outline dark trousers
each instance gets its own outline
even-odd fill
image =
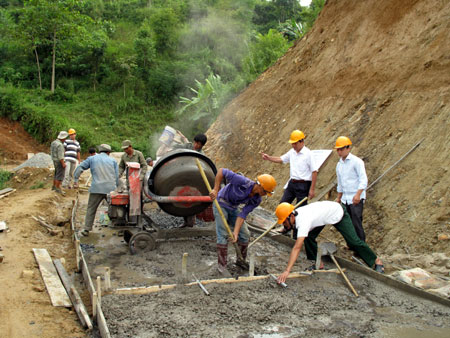
[[[94,222],[97,209],[101,202],[102,202],[104,198],[105,200],[107,195],[105,194],[90,193],[89,196],[86,214],[85,219],[85,230],[91,231]]]
[[[346,209],[351,219],[356,232],[356,233],[361,240],[365,242],[365,234],[362,223],[363,217],[362,218],[363,212],[364,200],[362,199],[359,203],[355,205],[353,204],[345,204]]]
[[[354,251],[366,262],[369,267],[373,266],[377,257],[376,255],[365,242],[360,239],[356,233],[350,217],[344,206],[343,205],[344,215],[340,222],[333,225],[344,238],[349,248]],[[308,237],[304,239],[305,251],[309,260],[314,260],[316,259],[318,247],[316,239],[325,226],[314,228],[314,229],[308,233]]]
[[[284,191],[283,195],[280,201],[281,204],[282,202],[292,203],[295,198],[297,203],[309,195],[309,191],[311,186],[311,181],[299,182],[295,183],[291,180],[290,180],[287,187]],[[293,232],[293,238],[297,240],[297,228],[294,227]],[[306,200],[302,205],[303,206],[309,204]]]

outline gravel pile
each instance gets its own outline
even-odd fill
[[[13,169],[13,171],[16,171],[25,167],[44,168],[54,167],[53,166],[53,162],[50,155],[45,153],[40,152],[36,154],[28,160]]]

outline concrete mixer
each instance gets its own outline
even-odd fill
[[[159,159],[151,171],[147,172],[143,184],[139,181],[140,165],[136,163],[127,163],[126,178],[128,188],[126,192],[112,192],[107,196],[108,206],[108,215],[114,227],[118,227],[123,230],[124,238],[128,244],[132,254],[156,248],[156,239],[169,237],[168,232],[177,237],[181,236],[173,228],[169,231],[162,231],[155,222],[143,210],[144,203],[156,202],[163,211],[174,216],[187,216],[198,215],[211,208],[212,202],[197,166],[195,159],[199,160],[211,185],[213,186],[217,170],[214,164],[207,156],[192,150],[180,149],[168,153]],[[213,221],[212,211],[202,216],[205,221]],[[201,229],[193,229],[189,232],[200,232],[196,235],[203,235]],[[186,230],[179,230],[186,234]]]

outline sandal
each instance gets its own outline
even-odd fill
[[[374,270],[377,272],[384,274],[384,265],[382,264],[375,264]]]
[[[304,271],[312,271],[316,270],[316,265],[314,262],[312,265],[304,269]],[[320,270],[324,270],[324,266],[322,266],[318,269]]]

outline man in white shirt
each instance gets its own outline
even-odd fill
[[[296,261],[304,242],[307,258],[310,260],[315,260],[317,256],[317,244],[316,239],[326,224],[332,224],[341,234],[344,238],[349,248],[357,253],[366,263],[369,267],[373,267],[375,271],[384,273],[384,267],[382,262],[366,243],[359,238],[356,233],[352,224],[350,217],[344,207],[337,202],[325,201],[313,203],[295,210],[293,205],[288,203],[283,203],[279,204],[275,212],[278,219],[278,223],[289,229],[294,227],[298,229],[298,237],[291,252],[287,267],[283,273],[278,277],[278,283],[285,282]]]
[[[311,152],[304,144],[305,134],[299,130],[294,130],[290,136],[289,142],[292,146],[292,149],[280,157],[274,156],[270,156],[264,153],[261,153],[263,159],[276,163],[290,163],[290,179],[282,197],[279,203],[286,202],[291,203],[297,198],[297,203],[306,197],[312,199],[315,194],[315,187],[318,169],[314,162]],[[294,240],[298,237],[294,228]],[[290,232],[289,230],[281,232],[284,233]]]
[[[336,141],[335,148],[340,158],[336,166],[337,184],[337,190],[338,194],[336,202],[344,204],[351,218],[353,225],[358,236],[363,241],[365,241],[365,235],[362,223],[363,208],[366,195],[365,191],[368,182],[364,164],[362,160],[356,156],[350,153],[352,142],[348,137],[342,136],[339,136]]]

